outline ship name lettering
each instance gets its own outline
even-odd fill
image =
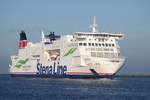
[[[41,65],[43,64],[38,63],[37,66],[37,70],[38,70],[37,74],[44,74],[57,75],[65,75],[65,74],[67,70],[67,66],[66,65],[62,66],[63,65],[58,65],[56,66],[55,62],[53,66],[52,65],[46,66]]]

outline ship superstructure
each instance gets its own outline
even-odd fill
[[[12,76],[35,77],[40,77],[61,78],[76,78],[97,77],[101,78],[106,77],[111,77],[117,73],[122,67],[124,65],[126,58],[121,55],[120,48],[118,42],[118,40],[123,39],[123,34],[115,34],[100,32],[97,30],[97,26],[95,22],[95,16],[93,20],[93,25],[89,26],[91,27],[91,32],[76,32],[72,35],[65,35],[61,36],[57,35],[53,32],[52,33],[51,31],[49,35],[45,35],[42,31],[41,34],[41,42],[37,43],[28,42],[26,36],[25,32],[23,30],[20,34],[20,40],[18,54],[17,56],[11,56],[12,63],[10,66],[10,73]]]

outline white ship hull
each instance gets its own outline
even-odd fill
[[[11,76],[18,77],[34,77],[57,78],[112,78],[123,66],[125,62],[125,58],[113,59],[103,58],[99,58],[101,59],[96,59],[96,60],[92,62],[98,65],[87,65],[86,63],[86,66],[70,66],[66,63],[67,64],[59,64],[58,66],[57,62],[50,62],[52,63],[47,65],[39,63],[38,62],[33,60],[33,59],[26,64],[22,65],[22,66],[18,71],[18,68],[14,66],[12,68],[11,66],[10,72]],[[98,63],[99,61],[99,65]],[[32,67],[31,65],[32,63]]]

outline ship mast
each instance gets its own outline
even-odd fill
[[[41,32],[41,40],[43,44],[45,41],[45,36],[43,30]]]
[[[97,27],[95,16],[93,18],[93,23],[94,24],[90,25],[90,27],[92,31],[90,31],[94,33],[98,32]]]

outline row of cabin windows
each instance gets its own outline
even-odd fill
[[[96,38],[95,41],[100,41],[101,42],[108,41],[108,39],[100,38]],[[85,41],[87,39],[85,38],[77,38],[78,41]],[[91,39],[90,39],[88,40],[93,40]],[[113,41],[112,38],[111,41]]]
[[[85,51],[114,51],[114,49],[112,48],[85,48]]]
[[[118,53],[108,53],[96,52],[91,52],[91,57],[103,57],[112,58],[119,57],[121,55]]]
[[[88,46],[86,45],[91,46],[97,46],[110,47],[114,47],[116,45],[112,44],[104,43],[106,44],[102,43],[103,44],[97,43],[79,43],[79,46]]]

